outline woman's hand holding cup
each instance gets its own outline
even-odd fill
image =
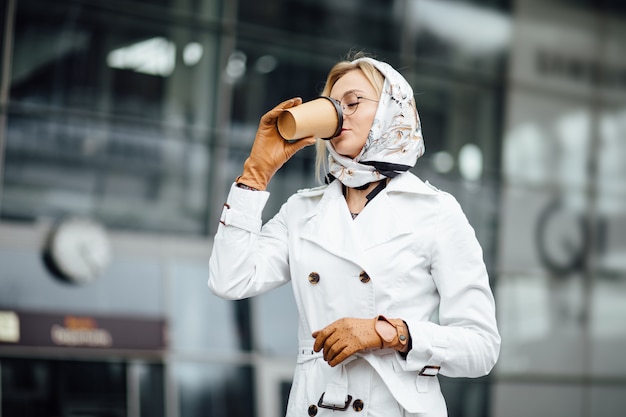
[[[279,116],[284,110],[302,104],[302,98],[297,97],[284,101],[268,112],[261,118],[252,149],[250,155],[245,162],[242,175],[237,178],[235,182],[243,184],[258,190],[265,190],[273,175],[298,151],[315,143],[316,139],[312,136],[295,141],[287,141],[281,137],[277,127],[277,121]]]

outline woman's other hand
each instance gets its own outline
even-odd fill
[[[312,336],[315,338],[314,351],[324,350],[324,358],[331,366],[335,366],[353,354],[367,349],[378,348],[391,348],[403,353],[408,352],[410,335],[406,323],[400,319],[388,319],[381,315],[372,319],[342,318],[332,323],[321,330],[313,332]]]
[[[353,354],[371,348],[381,348],[383,343],[375,328],[378,317],[370,319],[346,318],[340,319],[332,323],[321,330],[313,332],[312,336],[315,338],[314,351],[318,352],[323,349],[324,360],[331,366],[335,366],[340,363]]]

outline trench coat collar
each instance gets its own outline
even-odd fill
[[[386,188],[387,192],[401,192],[432,195],[437,194],[438,190],[427,182],[429,181],[424,182],[420,178],[409,172],[405,172],[390,180],[390,181]]]
[[[379,195],[374,198],[356,219],[352,219],[342,191],[341,183],[335,180],[325,188],[319,203],[308,212],[304,214],[304,223],[301,237],[315,243],[324,249],[336,255],[360,264],[369,262],[365,259],[361,259],[368,250],[385,243],[400,235],[412,232],[402,220],[402,208],[393,196],[394,193],[409,193],[429,195],[436,194],[436,189],[422,181],[411,173],[403,173],[390,181],[386,188]]]

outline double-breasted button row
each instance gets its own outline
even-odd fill
[[[320,277],[319,273],[315,272],[311,272],[308,276],[308,281],[313,285],[318,284],[320,281]],[[361,271],[359,275],[359,279],[362,283],[366,283],[370,282],[371,278],[369,276],[365,271]]]

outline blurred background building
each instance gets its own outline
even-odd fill
[[[252,143],[259,117],[278,102],[296,95],[308,100],[320,94],[327,70],[351,50],[364,50],[400,69],[414,87],[427,148],[414,173],[458,197],[481,242],[495,292],[503,343],[500,361],[491,376],[474,380],[440,378],[452,416],[522,416],[581,417],[617,415],[626,408],[626,119],[626,6],[620,0],[270,0],[5,0],[1,3],[0,168],[0,417],[128,417],[274,417],[283,413],[297,350],[295,306],[288,286],[249,301],[227,302],[210,295],[206,285],[212,237],[230,183],[238,175]],[[315,185],[312,148],[291,159],[270,185],[271,197],[263,217],[270,218],[294,190]]]

